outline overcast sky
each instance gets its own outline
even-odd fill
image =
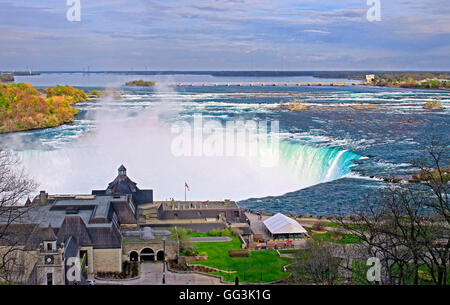
[[[69,8],[65,0],[0,0],[0,70],[24,69],[29,66],[36,70],[83,70],[89,66],[91,70],[208,70],[332,70],[353,69],[402,70],[406,69],[429,70],[450,70],[450,11],[449,0],[381,0],[381,21],[369,22],[366,17],[369,7],[365,0],[226,0],[81,0],[81,22],[69,22],[65,15]]]

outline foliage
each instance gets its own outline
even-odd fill
[[[157,84],[153,81],[135,80],[134,81],[130,81],[125,84],[127,86],[146,86],[146,87],[150,86],[154,86]]]
[[[426,102],[423,107],[424,109],[435,110],[441,110],[446,108],[441,104],[441,100],[442,99],[438,98],[437,99],[429,101]]]
[[[122,268],[122,272],[97,272],[97,276],[100,278],[105,279],[126,279],[133,278],[137,276],[138,276],[139,271],[138,262],[131,262],[125,261]]]
[[[67,85],[64,86],[58,85],[56,87],[44,89],[45,94],[46,92],[47,98],[58,96],[72,97],[74,103],[81,102],[89,100],[86,94],[83,90],[77,89]]]
[[[450,89],[450,76],[446,73],[377,73],[375,78],[371,84],[378,86],[385,86],[406,88],[429,89]]]
[[[358,243],[362,241],[356,235],[349,233],[341,233],[332,231],[328,231],[324,233],[313,233],[311,234],[314,240],[329,242],[332,242],[344,244],[349,244]]]
[[[14,283],[21,282],[23,276],[20,272],[27,262],[23,259],[23,245],[21,240],[27,239],[33,227],[14,226],[21,219],[27,216],[34,207],[30,205],[23,206],[23,200],[34,192],[37,186],[33,181],[28,178],[24,172],[17,156],[9,150],[0,144],[0,218],[2,222],[0,226],[0,243],[1,247],[0,256],[0,281],[5,281],[8,283]]]
[[[381,284],[419,284],[426,276],[433,284],[444,285],[449,279],[449,258],[450,218],[448,198],[448,177],[445,170],[450,163],[449,144],[433,139],[425,151],[428,158],[412,161],[413,166],[420,170],[420,179],[423,183],[402,185],[394,184],[388,185],[375,196],[369,197],[367,206],[357,214],[356,219],[351,226],[347,222],[340,221],[341,226],[356,235],[362,240],[367,257],[380,257],[383,272],[380,280]]]
[[[14,82],[14,76],[11,74],[0,74],[0,83],[3,82]]]
[[[117,89],[113,88],[105,88],[107,89],[103,90],[94,89],[89,92],[88,96],[94,98],[99,98],[104,97],[111,96],[115,99],[119,99],[123,97],[122,96],[121,94]]]
[[[291,268],[293,273],[294,278],[310,281],[315,284],[326,284],[330,285],[335,284],[339,281],[339,273],[340,259],[336,258],[333,246],[329,245],[331,244],[308,240],[307,249],[297,252]]]
[[[83,91],[67,86],[57,86],[53,88],[46,89],[47,98],[43,97],[39,91],[29,84],[23,83],[16,84],[0,85],[0,133],[52,127],[55,127],[65,123],[71,123],[78,111],[70,105],[75,103],[86,100],[87,98]]]
[[[183,254],[187,256],[195,256],[199,253],[198,252],[195,245],[191,242],[190,237],[191,232],[192,234],[192,230],[186,228],[182,228],[174,227],[175,228],[170,228],[171,235],[170,236],[171,239],[177,241],[179,249],[179,253]]]
[[[217,229],[213,229],[209,231],[208,234],[210,236],[221,236],[221,231]]]

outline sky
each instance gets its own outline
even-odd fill
[[[55,70],[125,70],[450,70],[450,6],[446,0],[265,0],[81,0],[81,21],[70,22],[66,15],[70,7],[67,0],[0,0],[0,70],[24,70],[28,67],[36,71]],[[366,3],[380,1],[380,21],[368,21],[366,12],[373,6]]]

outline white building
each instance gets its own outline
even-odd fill
[[[303,238],[307,236],[307,231],[295,220],[284,215],[280,213],[278,213],[262,222],[270,235],[273,239],[300,238]]]

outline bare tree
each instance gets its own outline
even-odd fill
[[[307,241],[307,249],[303,250],[297,251],[293,262],[291,266],[294,279],[298,282],[304,283],[307,282],[311,282],[315,284],[323,284],[332,285],[337,283],[340,278],[339,270],[340,260],[335,254],[335,246],[329,243],[312,240]]]
[[[357,213],[353,223],[344,222],[342,218],[339,221],[342,227],[356,235],[361,239],[369,255],[380,258],[385,272],[381,283],[394,284],[419,284],[420,271],[426,270],[434,284],[446,284],[449,261],[449,241],[450,233],[448,195],[448,170],[441,165],[449,164],[448,151],[448,144],[440,145],[433,143],[425,150],[429,160],[415,162],[421,171],[416,181],[423,183],[404,184],[393,184],[389,185],[373,198],[369,198],[366,207]]]
[[[12,281],[12,274],[18,269],[20,253],[22,251],[24,240],[29,237],[32,231],[32,226],[24,226],[20,224],[22,220],[33,206],[24,206],[25,200],[36,188],[36,184],[27,177],[20,165],[18,158],[9,150],[5,146],[0,146],[0,279],[7,281]]]

